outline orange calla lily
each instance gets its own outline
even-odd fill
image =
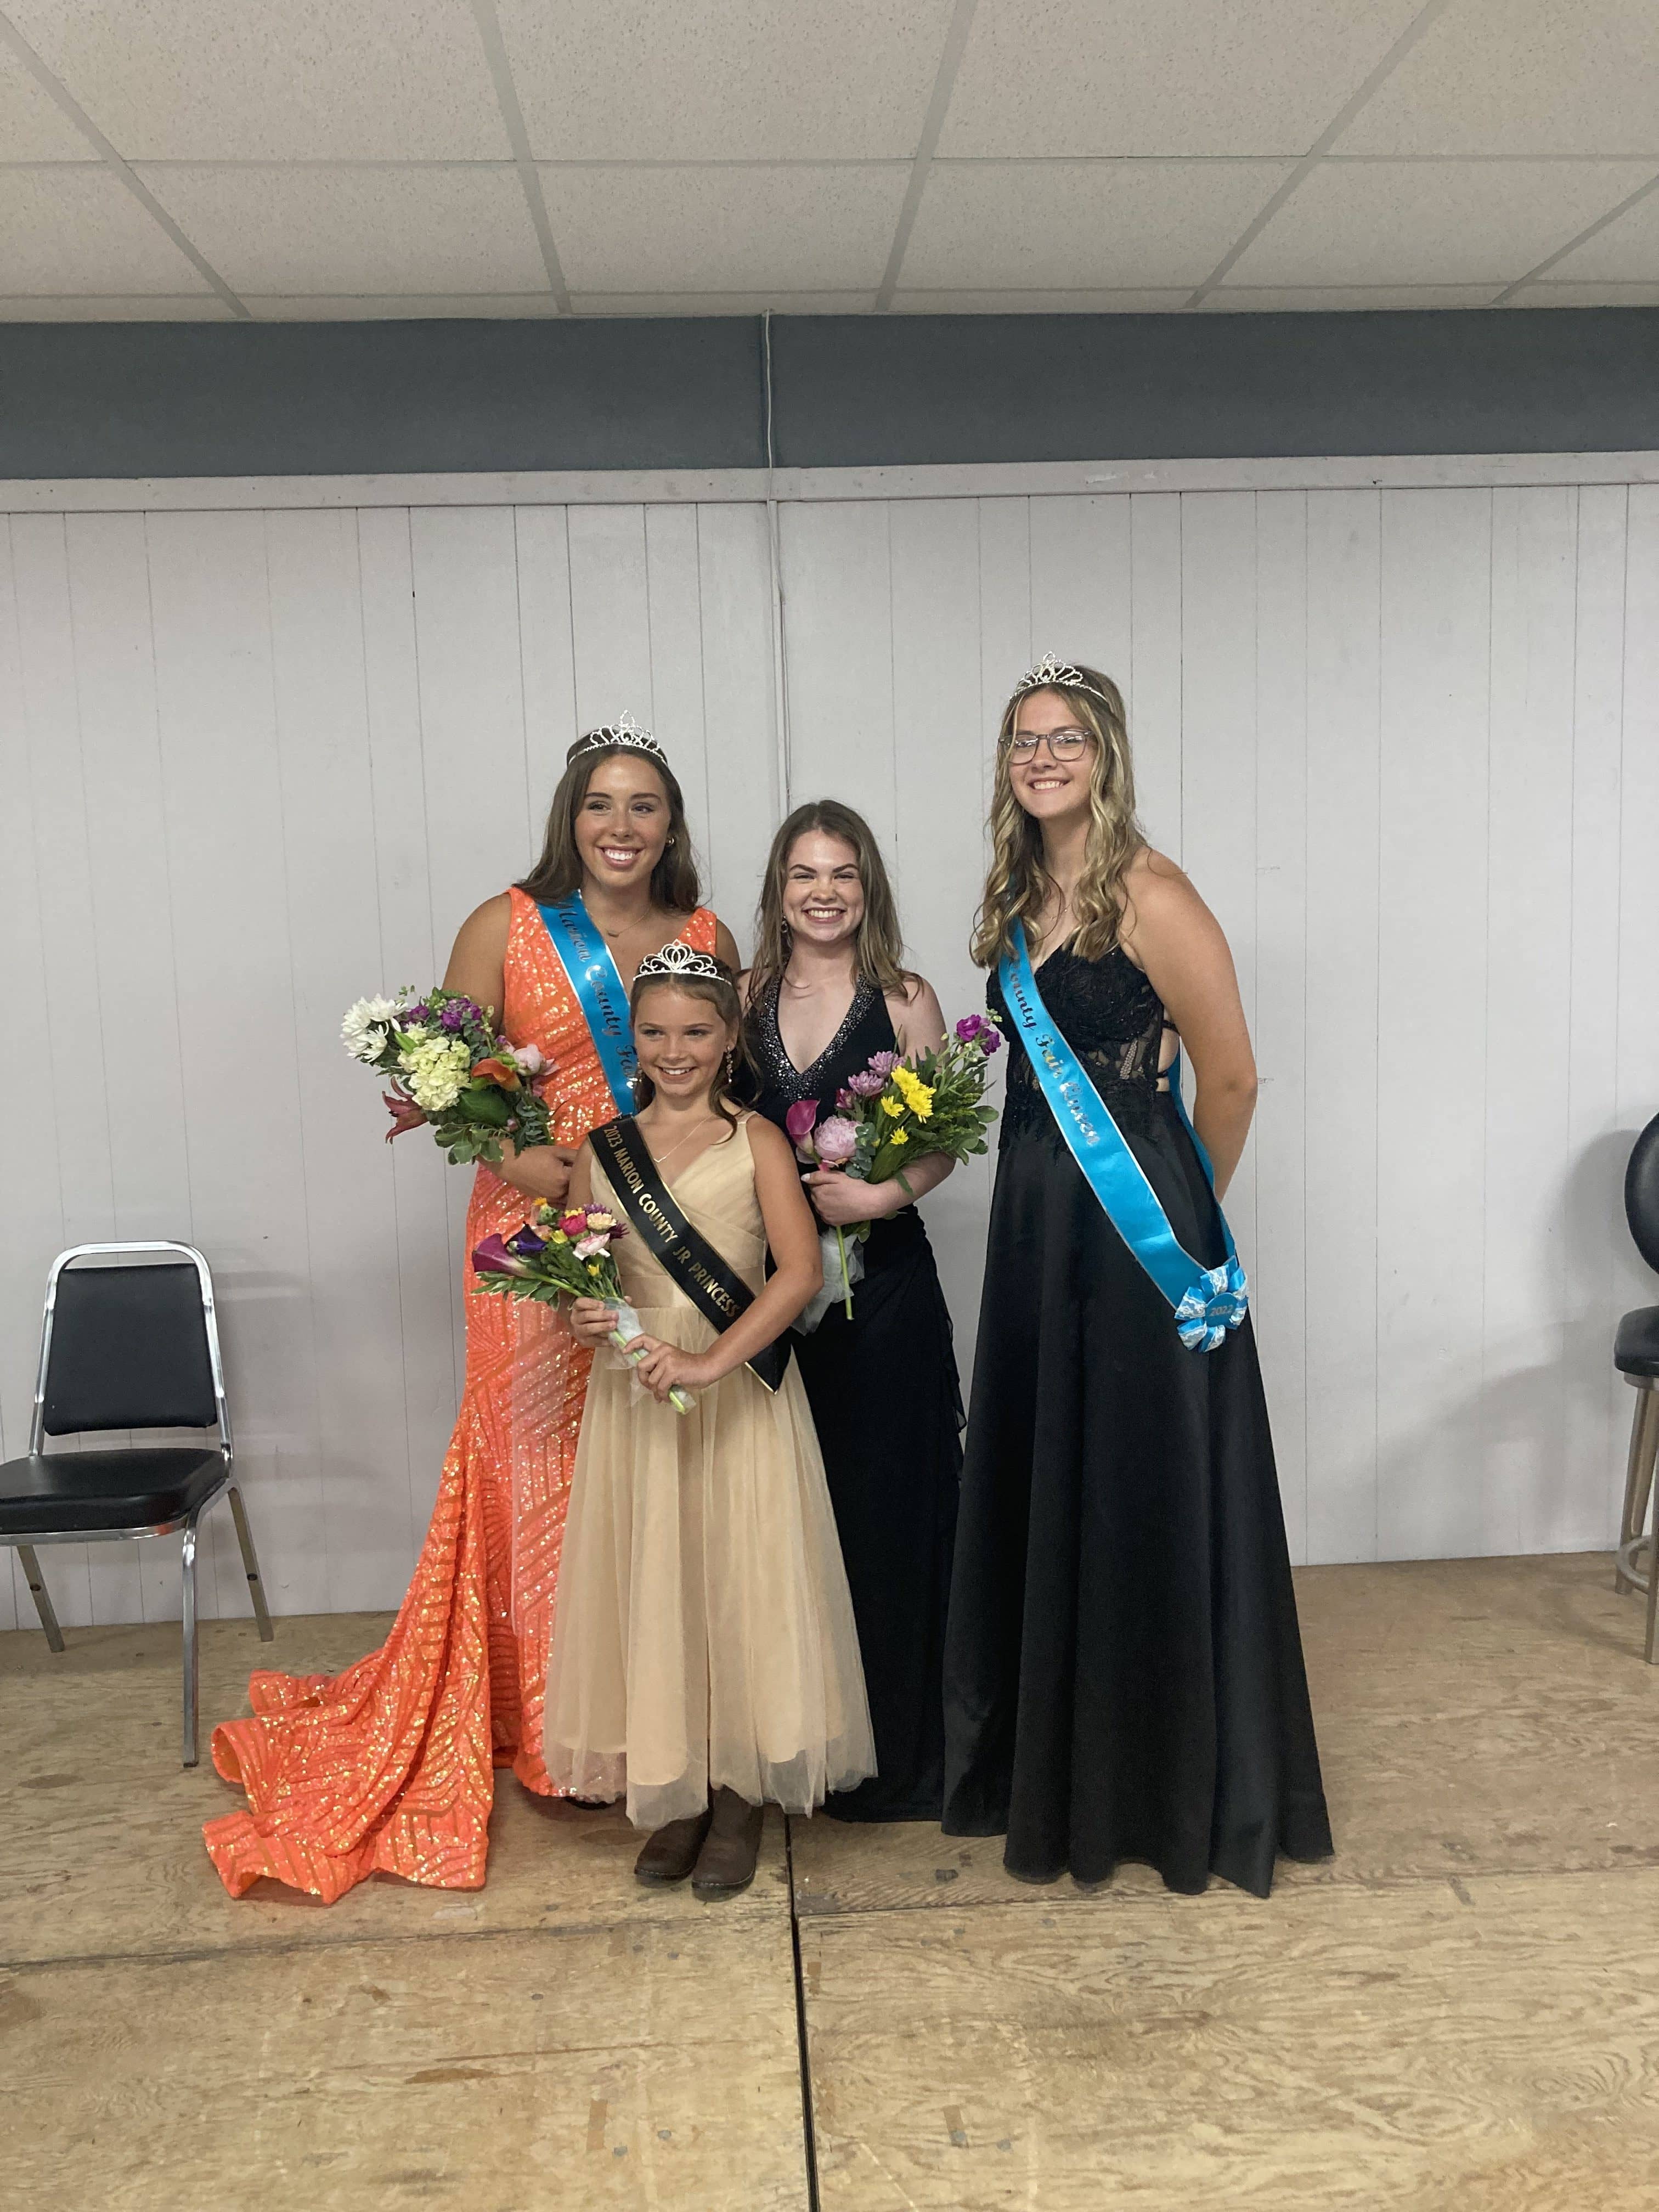
[[[491,1056],[478,1062],[471,1070],[470,1080],[491,1082],[505,1091],[520,1088],[521,1078],[517,1066]]]

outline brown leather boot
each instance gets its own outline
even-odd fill
[[[752,1805],[730,1789],[722,1786],[714,1798],[710,1827],[696,1858],[691,1885],[696,1896],[711,1901],[736,1895],[747,1888],[754,1879],[764,1820],[764,1805]]]
[[[670,1884],[682,1881],[693,1871],[710,1827],[712,1808],[701,1814],[670,1822],[651,1834],[635,1860],[635,1878],[646,1884]]]

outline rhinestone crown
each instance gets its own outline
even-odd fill
[[[641,962],[636,972],[636,981],[656,978],[680,981],[691,976],[719,981],[730,981],[726,970],[713,957],[677,939]]]
[[[665,750],[650,731],[635,723],[630,714],[625,712],[614,721],[589,732],[578,750],[578,758],[583,752],[621,747],[640,750],[666,767],[667,757]]]
[[[1107,703],[1098,688],[1075,665],[1059,661],[1052,653],[1044,654],[1033,668],[1019,678],[1014,688],[1014,696],[1018,696],[1030,691],[1057,685],[1080,690]]]

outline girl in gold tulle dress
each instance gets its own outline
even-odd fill
[[[854,1618],[818,1447],[799,1370],[779,1340],[820,1283],[817,1234],[787,1139],[761,1117],[737,1113],[725,1095],[741,1015],[729,970],[706,955],[677,945],[642,964],[631,999],[642,1108],[595,1131],[572,1171],[571,1200],[610,1207],[629,1231],[615,1247],[622,1287],[642,1333],[621,1353],[599,1350],[589,1384],[571,1491],[547,1687],[543,1753],[555,1787],[587,1799],[625,1799],[630,1820],[653,1831],[635,1866],[642,1881],[691,1881],[703,1897],[735,1893],[753,1878],[765,1802],[801,1813],[875,1771],[874,1753]],[[617,1325],[617,1310],[582,1299],[572,1313],[577,1336],[603,1347]]]

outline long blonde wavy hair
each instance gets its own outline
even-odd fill
[[[1020,805],[1011,782],[1009,748],[1019,707],[1039,689],[1054,692],[1096,740],[1090,772],[1090,820],[1084,867],[1071,902],[1077,925],[1073,945],[1082,958],[1097,960],[1117,940],[1128,901],[1124,882],[1129,866],[1146,842],[1135,810],[1133,765],[1121,694],[1112,679],[1079,663],[1072,663],[1082,684],[1024,684],[1010,697],[1000,723],[990,822],[992,859],[969,950],[978,965],[993,968],[1012,949],[1013,925],[1019,921],[1030,932],[1054,885],[1043,864],[1040,825]]]

